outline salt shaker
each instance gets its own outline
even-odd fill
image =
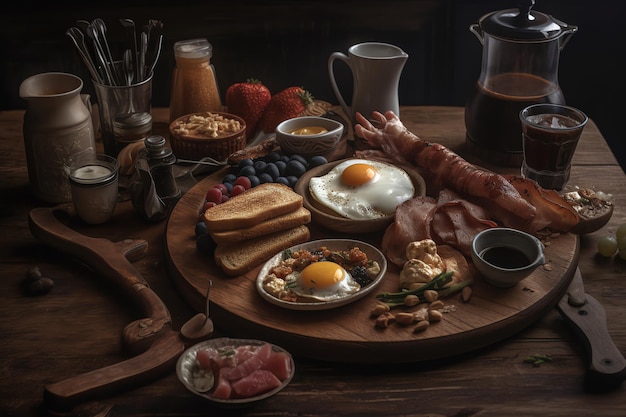
[[[193,39],[175,42],[174,47],[176,65],[173,72],[172,83],[172,89],[170,105],[170,122],[184,115],[200,112],[215,112],[222,111],[222,105],[218,89],[214,68],[210,61],[212,54],[212,45],[205,39]]]

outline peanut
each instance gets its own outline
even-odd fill
[[[373,317],[377,317],[384,313],[388,312],[391,308],[386,304],[381,303],[377,303],[372,307],[371,312],[371,316]]]
[[[376,318],[376,322],[375,327],[384,329],[388,327],[390,323],[391,323],[395,320],[395,316],[391,313],[387,312],[380,315]]]
[[[430,304],[428,308],[430,310],[435,310],[440,309],[444,307],[444,303],[440,300],[436,300],[431,303]]]
[[[471,298],[472,294],[473,291],[471,287],[467,286],[463,288],[462,291],[461,296],[462,294],[462,300],[465,302],[469,302]]]
[[[428,320],[420,320],[416,325],[413,330],[413,333],[418,333],[423,331],[427,329],[430,324]]]
[[[396,323],[400,325],[405,326],[412,324],[414,322],[415,318],[414,314],[407,312],[404,312],[396,314],[395,319]]]
[[[438,322],[442,320],[443,316],[443,315],[440,311],[436,310],[429,310],[428,313],[428,321],[431,322]]]
[[[438,292],[435,290],[427,290],[422,294],[424,294],[424,298],[429,302],[432,302],[438,299]]]
[[[405,305],[410,307],[419,304],[420,301],[418,296],[413,294],[410,294],[405,297],[403,301]]]

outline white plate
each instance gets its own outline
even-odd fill
[[[269,293],[263,288],[263,280],[268,274],[270,270],[281,262],[283,251],[277,254],[265,263],[261,269],[257,277],[256,284],[257,290],[264,299],[273,304],[287,309],[296,310],[323,310],[335,308],[351,303],[365,296],[375,289],[380,283],[386,272],[387,266],[387,262],[383,254],[375,247],[365,242],[356,240],[344,239],[322,239],[308,242],[294,246],[288,249],[294,252],[300,250],[306,250],[313,251],[318,249],[323,246],[327,247],[330,251],[338,251],[347,250],[357,247],[368,255],[368,260],[377,261],[380,267],[380,272],[369,285],[362,288],[354,294],[349,295],[342,299],[325,302],[309,302],[303,303],[280,300]]]
[[[201,342],[189,348],[179,357],[176,367],[176,373],[180,381],[190,392],[213,402],[221,406],[240,406],[249,405],[272,396],[280,391],[289,384],[295,373],[295,365],[291,354],[282,348],[273,344],[258,340],[246,339],[218,338]],[[253,397],[244,398],[222,399],[213,397],[211,391],[205,392],[200,392],[194,387],[192,373],[199,367],[196,358],[198,350],[210,348],[218,349],[222,347],[231,346],[237,347],[246,345],[259,346],[267,343],[270,344],[273,350],[279,352],[283,352],[287,354],[291,363],[291,371],[289,377],[282,381],[281,386],[270,391]]]

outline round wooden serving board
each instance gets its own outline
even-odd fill
[[[446,314],[441,322],[433,324],[423,332],[414,334],[411,327],[404,327],[394,324],[383,330],[376,328],[369,312],[377,293],[398,291],[398,269],[391,265],[378,289],[354,303],[331,310],[317,311],[292,311],[274,305],[261,298],[254,285],[260,266],[240,277],[227,277],[215,264],[212,258],[196,249],[194,228],[207,190],[221,180],[226,171],[220,171],[198,183],[183,196],[172,211],[166,229],[166,256],[170,274],[186,301],[199,311],[204,311],[209,279],[214,283],[211,292],[211,315],[217,327],[231,336],[264,340],[283,347],[295,355],[335,362],[366,363],[392,363],[415,362],[453,356],[487,346],[513,335],[537,320],[556,304],[565,293],[574,273],[578,261],[579,239],[577,235],[563,234],[552,240],[545,252],[550,268],[539,268],[528,278],[513,288],[501,289],[490,286],[479,277],[474,281],[472,299],[466,304],[457,295],[445,299],[446,305],[455,305],[455,310]],[[345,237],[366,241],[380,247],[381,235],[342,235],[326,230],[316,223],[310,223],[311,239]]]

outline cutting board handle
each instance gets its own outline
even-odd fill
[[[134,355],[146,350],[163,334],[171,329],[171,317],[168,309],[129,260],[137,258],[147,251],[147,241],[125,240],[119,243],[114,243],[106,239],[86,236],[68,227],[59,218],[72,212],[70,204],[47,208],[35,208],[29,212],[29,227],[32,234],[42,242],[71,255],[88,265],[101,276],[110,280],[125,293],[146,317],[132,322],[123,329],[123,340],[125,348]]]

